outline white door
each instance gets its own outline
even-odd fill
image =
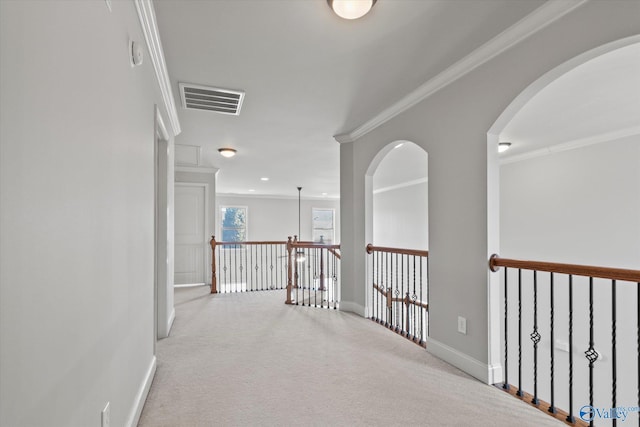
[[[205,256],[207,247],[205,225],[206,185],[176,183],[175,190],[175,256],[174,254],[175,264],[174,284],[201,284],[206,283],[205,274]]]

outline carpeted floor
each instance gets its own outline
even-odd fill
[[[252,426],[512,426],[559,426],[563,424],[493,387],[485,385],[428,353],[418,346],[369,320],[338,311],[284,305],[285,293],[281,291],[209,295],[207,287],[176,289],[176,320],[170,337],[159,342],[157,347],[158,369],[139,423],[143,427]]]

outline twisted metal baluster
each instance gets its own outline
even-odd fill
[[[594,335],[593,312],[593,277],[589,277],[589,324],[590,332],[589,347],[587,351],[585,351],[585,356],[589,362],[589,405],[593,408],[593,363],[598,359],[598,354],[594,348]],[[593,427],[593,418],[590,422],[590,426]]]
[[[537,271],[533,270],[534,288],[534,331],[529,335],[534,344],[534,395],[532,401],[534,405],[539,405],[538,395],[537,372],[538,368],[537,364],[538,356],[538,344],[541,340],[541,336],[538,331],[537,316]]]

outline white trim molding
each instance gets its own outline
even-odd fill
[[[175,307],[172,309],[167,322],[167,330],[166,328],[167,333],[167,337],[169,336],[176,316]]]
[[[163,100],[174,135],[178,135],[181,131],[170,80],[167,69],[153,6],[152,0],[134,0],[140,23],[145,39]]]
[[[426,177],[408,181],[398,184],[385,187],[382,187],[378,189],[373,190],[373,194],[377,194],[385,192],[404,188],[425,183],[428,183],[428,178]]]
[[[200,167],[175,166],[175,172],[179,172],[200,173],[204,173],[215,174],[220,170],[216,168]]]
[[[624,129],[617,130],[574,140],[550,146],[540,149],[527,152],[522,154],[510,156],[500,160],[500,165],[508,164],[539,157],[551,154],[580,148],[605,142],[610,142],[633,136],[640,135],[640,126],[635,126]]]
[[[493,384],[502,380],[502,370],[501,365],[490,365],[469,356],[432,338],[428,337],[426,348],[428,352],[465,372],[479,380],[487,384]]]
[[[356,314],[362,317],[366,317],[365,308],[365,307],[359,304],[352,302],[344,301],[340,301],[339,304],[339,311],[347,312]]]
[[[452,83],[510,48],[534,34],[583,4],[589,0],[555,0],[546,2],[541,6],[507,29],[437,75],[424,83],[415,90],[371,119],[350,132],[333,136],[338,143],[348,143],[353,142]]]
[[[157,364],[156,356],[153,356],[145,377],[137,393],[132,410],[125,425],[129,427],[133,427],[137,426],[145,403],[152,383],[156,372]]]

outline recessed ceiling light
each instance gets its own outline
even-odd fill
[[[247,191],[251,192],[255,192],[255,189],[250,189]]]
[[[261,179],[260,177],[261,181],[269,181],[269,178],[267,177],[261,177]]]
[[[501,153],[509,149],[511,145],[511,143],[509,142],[500,142],[499,145],[498,149],[499,153]]]
[[[236,152],[238,152],[234,149],[230,148],[220,148],[218,150],[221,155],[228,158],[235,156]]]
[[[326,196],[329,194],[325,192],[324,193],[323,191],[322,196]]]

